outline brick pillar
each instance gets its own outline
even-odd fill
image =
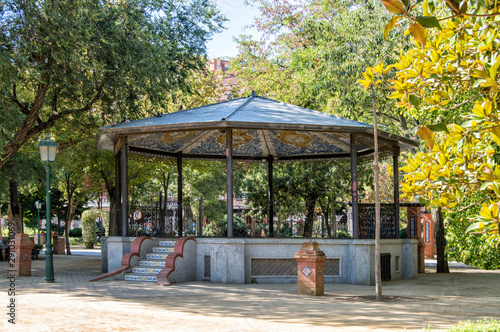
[[[408,206],[407,209],[407,238],[416,239],[418,242],[418,265],[418,273],[425,273],[425,260],[424,253],[426,245],[422,238],[421,219],[421,206]]]
[[[53,238],[53,253],[57,255],[64,255],[65,253],[65,237],[61,237],[57,235],[54,235]]]
[[[323,251],[320,250],[317,242],[304,242],[301,249],[296,253],[295,258],[297,262],[298,274],[298,293],[301,295],[312,295],[316,296],[324,294],[324,263],[326,256]]]
[[[414,237],[415,236],[421,237],[421,207],[419,206],[408,206],[407,209],[407,238],[410,239]]]
[[[15,241],[14,246],[15,250],[14,269],[14,274],[17,276],[31,276],[31,266],[32,248],[34,247],[34,243],[29,239],[28,235],[20,233],[15,234]]]

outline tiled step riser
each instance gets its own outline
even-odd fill
[[[160,266],[165,267],[165,260],[159,261],[146,261],[143,260],[139,261],[139,266],[151,266],[149,267]]]
[[[166,240],[162,241],[159,241],[159,246],[164,247],[174,247],[175,245],[175,241],[171,241]]]
[[[153,250],[154,253],[173,253],[174,251],[174,247],[154,247]]]
[[[150,275],[133,275],[127,274],[124,276],[124,280],[131,281],[140,281],[151,282],[155,282],[157,281],[157,277],[155,274],[154,276]]]
[[[133,268],[132,269],[132,273],[139,274],[158,274],[162,269],[163,268],[158,268],[140,267],[135,267]]]
[[[154,260],[165,259],[168,255],[168,253],[149,253],[147,254],[146,255],[146,259]]]

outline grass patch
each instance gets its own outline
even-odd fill
[[[453,332],[500,332],[500,320],[489,319],[489,320],[485,318],[484,320],[475,322],[467,321],[463,322],[459,322],[458,326],[446,331]]]

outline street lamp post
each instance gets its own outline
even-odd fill
[[[41,161],[46,164],[46,219],[47,237],[45,255],[46,255],[45,274],[45,283],[51,283],[55,281],[54,277],[53,260],[51,225],[51,206],[50,183],[50,163],[54,162],[58,145],[51,137],[49,133],[44,139],[40,141],[38,145],[40,150]]]
[[[35,203],[38,213],[38,242],[36,243],[40,244],[41,240],[40,239],[40,211],[42,204],[43,203],[37,200]]]

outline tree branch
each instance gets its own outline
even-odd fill
[[[23,103],[19,101],[17,97],[16,84],[13,84],[12,93],[13,94],[8,94],[8,95],[12,102],[17,105],[20,110],[23,114],[27,115],[29,114],[28,105],[27,103]]]
[[[479,203],[481,203],[490,197],[486,197],[469,205],[457,211],[458,212],[462,212]]]
[[[441,21],[463,16],[476,17],[480,18],[481,17],[493,17],[499,15],[500,15],[500,13],[496,12],[498,13],[484,14],[474,14],[462,13],[439,19],[438,21]]]

